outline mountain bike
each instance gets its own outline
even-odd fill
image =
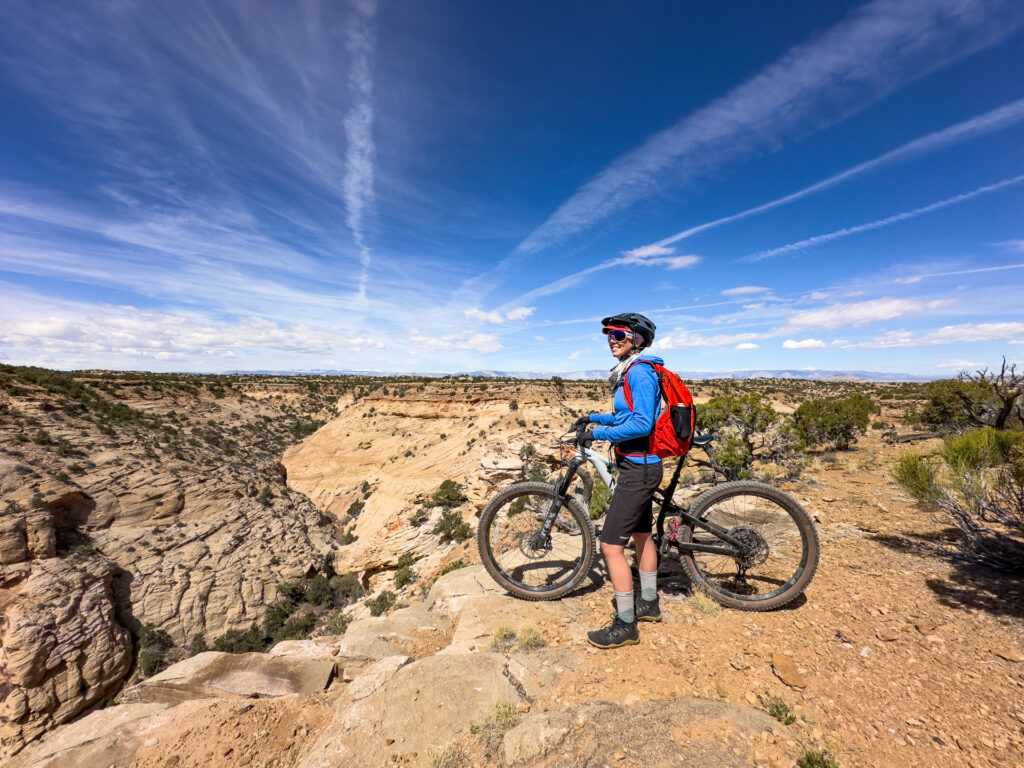
[[[693,586],[724,606],[751,611],[766,611],[783,606],[802,594],[815,574],[820,554],[820,542],[812,519],[796,500],[777,488],[751,480],[719,483],[696,498],[686,510],[671,501],[685,461],[681,456],[668,486],[654,494],[657,516],[654,538],[660,557],[678,556]],[[579,427],[574,438],[561,443],[573,449],[565,471],[555,483],[519,482],[494,496],[480,515],[476,541],[484,567],[497,583],[514,595],[531,601],[561,598],[581,585],[589,576],[596,553],[596,527],[580,496],[579,470],[588,462],[612,493],[616,483],[610,471],[611,460],[581,442],[585,428]],[[694,436],[691,446],[708,446],[714,435]]]

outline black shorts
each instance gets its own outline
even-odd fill
[[[619,472],[615,490],[610,500],[606,517],[600,537],[602,543],[623,546],[628,542],[632,533],[651,533],[653,525],[652,512],[652,497],[663,479],[663,464],[660,462],[643,465],[620,459],[617,464]]]

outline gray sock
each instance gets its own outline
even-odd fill
[[[632,623],[635,619],[634,600],[634,594],[632,590],[628,592],[614,592],[615,598],[617,614],[622,620],[628,623]]]
[[[641,586],[640,597],[647,602],[657,599],[657,571],[651,572],[646,572],[639,569],[640,588]]]

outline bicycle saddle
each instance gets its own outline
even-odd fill
[[[709,444],[714,438],[714,433],[706,433],[708,434],[694,436],[691,442],[692,446],[703,446]]]

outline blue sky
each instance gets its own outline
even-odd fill
[[[102,367],[157,370],[354,369],[437,371],[486,369],[564,372],[610,366],[598,319],[607,314],[641,310],[659,325],[655,349],[679,370],[822,368],[909,372],[937,376],[1024,355],[1024,6],[1014,0],[876,0],[872,2],[379,2],[139,1],[42,3],[14,0],[0,10],[0,361],[64,368]]]

